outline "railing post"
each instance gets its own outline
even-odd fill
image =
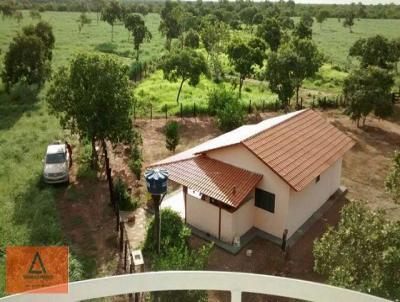
[[[153,110],[152,106],[152,103],[150,103],[150,120],[152,120],[152,115],[153,117],[152,108]]]
[[[233,291],[231,291],[231,302],[241,302],[242,296],[242,292],[237,290]]]

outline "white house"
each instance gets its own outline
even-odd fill
[[[340,186],[342,159],[345,153],[355,145],[350,138],[328,122],[318,113],[311,110],[302,110],[265,120],[255,125],[246,125],[219,136],[195,147],[151,165],[168,170],[169,179],[183,186],[183,198],[186,223],[215,239],[230,244],[254,228],[277,238],[281,238],[284,230],[288,230],[288,239],[338,190]]]

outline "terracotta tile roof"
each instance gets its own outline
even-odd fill
[[[275,117],[269,118],[257,124],[249,125],[244,125],[227,133],[225,133],[189,149],[174,155],[152,164],[151,166],[155,166],[160,164],[174,162],[188,159],[193,157],[197,154],[204,153],[204,152],[237,144],[248,138],[280,123],[292,117],[301,113],[303,111],[298,111]]]
[[[245,146],[289,184],[295,191],[300,191],[354,146],[354,141],[349,137],[328,122],[319,114],[311,110],[307,110],[299,114],[247,139],[242,142]]]
[[[245,198],[263,177],[262,175],[251,172],[204,156],[195,156],[197,157],[161,165],[157,166],[168,170],[169,174],[169,178],[173,181],[188,187],[193,190],[200,192],[233,207],[238,207]]]

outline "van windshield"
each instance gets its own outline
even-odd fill
[[[65,154],[63,153],[56,153],[52,154],[47,154],[46,157],[46,163],[49,164],[53,164],[64,163],[66,161]]]

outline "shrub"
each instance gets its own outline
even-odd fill
[[[225,86],[220,86],[222,87],[216,88],[208,92],[208,108],[209,114],[213,116],[217,114],[217,111],[222,109],[224,108],[226,104],[233,102],[238,99],[234,91],[225,89]]]
[[[396,202],[400,202],[400,153],[399,151],[395,151],[394,157],[393,159],[392,166],[386,178],[385,182],[385,186],[386,190],[390,193],[392,197]]]
[[[137,180],[140,180],[141,176],[142,168],[142,160],[140,159],[136,159],[138,160],[132,160],[129,162],[129,166],[131,170],[134,174],[135,175]]]
[[[134,211],[137,207],[138,203],[136,199],[134,199],[129,195],[126,184],[119,178],[114,182],[114,188],[113,192],[114,196],[114,200],[118,201],[119,210],[126,211]]]
[[[166,148],[171,151],[175,152],[176,147],[179,143],[180,137],[179,130],[179,126],[178,122],[174,121],[169,121],[166,125],[165,129],[166,141]]]
[[[10,98],[12,101],[19,102],[29,103],[30,102],[36,102],[38,98],[37,99],[39,88],[37,84],[30,85],[28,84],[23,80],[21,80],[12,87],[10,91]]]
[[[213,244],[204,245],[198,250],[192,249],[189,244],[189,238],[192,232],[184,223],[178,214],[170,209],[164,209],[160,211],[161,221],[161,240],[160,245],[161,249],[159,255],[154,252],[157,250],[154,235],[154,217],[150,222],[144,244],[143,249],[145,257],[150,261],[152,270],[204,270]],[[162,301],[206,301],[207,294],[203,291],[165,291],[158,293]]]
[[[245,112],[242,105],[238,99],[228,102],[222,109],[217,110],[217,122],[218,126],[222,131],[226,132],[234,129],[244,124],[245,118]]]
[[[130,150],[129,158],[129,162],[128,163],[129,167],[136,177],[139,181],[141,177],[142,164],[143,160],[142,152],[140,148],[140,145],[142,145],[142,138],[139,132],[135,131],[134,131],[131,140],[130,138],[131,143]]]
[[[97,172],[91,167],[92,159],[92,147],[89,141],[85,140],[84,140],[80,149],[78,163],[79,161],[79,166],[77,174],[77,177],[89,180],[95,180],[97,177]]]
[[[338,108],[338,103],[337,99],[333,98],[325,97],[321,97],[317,99],[317,106],[323,109],[334,108]]]
[[[143,63],[138,61],[136,61],[132,63],[128,72],[128,75],[130,79],[135,81],[139,80],[143,71],[143,67],[144,67]]]
[[[97,45],[95,48],[95,50],[100,52],[107,53],[115,53],[117,48],[118,48],[118,45],[110,42],[105,42],[107,43],[102,43]]]

